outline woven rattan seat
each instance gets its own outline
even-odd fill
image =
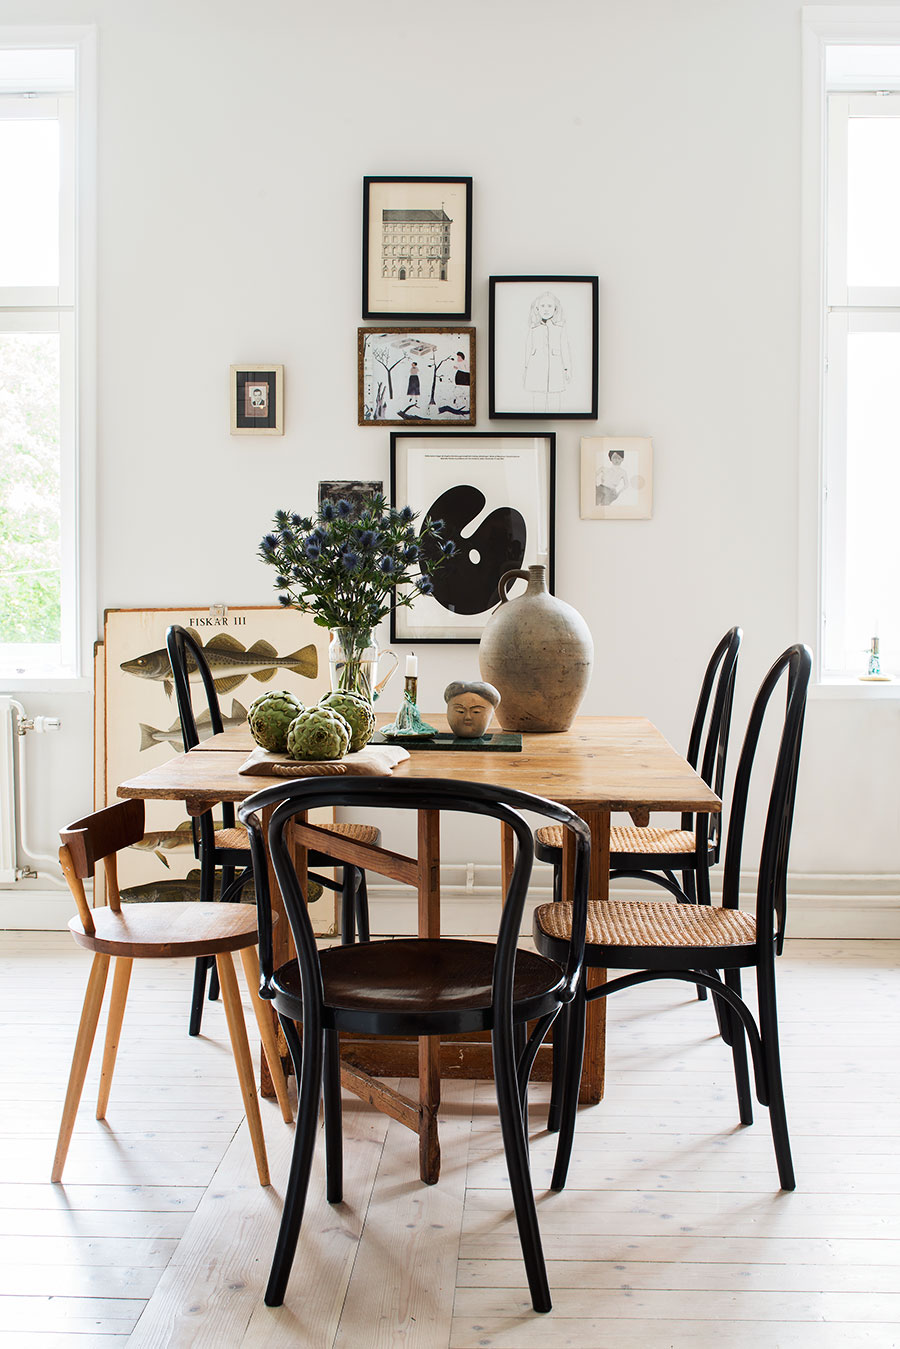
[[[590,945],[609,946],[686,948],[752,946],[756,938],[756,921],[753,915],[738,910],[707,906],[694,906],[665,901],[593,901],[588,904],[587,940]],[[563,902],[543,905],[536,910],[536,921],[549,937],[568,941],[571,933],[571,904]]]
[[[377,844],[379,837],[378,827],[364,824],[348,823],[331,823],[316,826],[333,833],[361,844]],[[249,850],[249,843],[246,831],[240,827],[215,831],[215,848],[241,850]]]
[[[691,854],[695,851],[695,832],[678,829],[664,829],[655,827],[613,826],[610,830],[610,850],[612,854],[623,853],[646,855],[668,855]],[[548,826],[537,830],[537,837],[540,843],[549,848],[562,849],[562,826]]]

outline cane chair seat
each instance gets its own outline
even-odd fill
[[[125,904],[118,913],[109,907],[92,910],[94,934],[86,933],[80,916],[73,917],[68,925],[74,939],[83,947],[112,955],[142,958],[211,956],[224,951],[238,951],[256,944],[258,934],[256,909],[244,904],[211,905],[183,901],[157,903]]]
[[[696,837],[694,831],[678,829],[665,829],[652,826],[643,827],[629,826],[611,826],[610,831],[610,854],[623,853],[645,855],[670,855],[693,854],[696,846]],[[562,848],[563,827],[554,825],[540,828],[536,833],[537,841],[545,847],[558,850]]]
[[[756,921],[754,915],[736,909],[688,905],[665,901],[611,901],[591,901],[588,906],[587,946],[617,947],[716,948],[746,946],[753,949],[756,939]],[[570,941],[572,904],[562,902],[542,905],[537,909],[535,919],[542,932],[552,939]]]
[[[376,826],[353,823],[325,823],[315,826],[351,841],[366,845],[377,845],[380,838],[380,831]],[[215,848],[220,849],[249,851],[249,843],[246,831],[243,827],[215,830]]]

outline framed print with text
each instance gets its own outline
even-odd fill
[[[598,278],[569,276],[489,277],[489,414],[490,418],[595,420],[598,415]]]
[[[264,364],[260,363],[252,367],[232,365],[230,369],[230,434],[283,435],[283,365]]]
[[[409,505],[419,516],[420,524],[429,518],[443,520],[442,537],[453,541],[457,551],[435,571],[433,595],[417,597],[412,607],[394,607],[391,616],[391,641],[417,642],[477,642],[499,598],[497,585],[504,572],[542,563],[547,568],[548,588],[554,586],[555,435],[520,432],[461,433],[408,431],[391,434],[391,501],[398,506]]]
[[[379,320],[469,320],[471,312],[472,179],[448,177],[365,177],[363,181],[363,255],[362,260],[363,318]]]
[[[358,329],[358,425],[397,426],[418,422],[470,426],[475,424],[475,328],[420,328],[392,327]]]

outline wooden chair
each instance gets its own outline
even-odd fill
[[[221,869],[221,903],[239,899],[242,889],[252,877],[251,859],[245,831],[236,824],[233,804],[221,804],[223,828],[216,829],[211,808],[194,821],[195,854],[200,862],[200,900],[213,900],[216,868]],[[171,666],[185,753],[201,742],[191,694],[191,683],[202,682],[211,725],[210,734],[221,733],[223,726],[215,680],[201,646],[191,632],[175,624],[167,630],[166,644]],[[317,852],[309,857],[310,867],[342,867],[342,881],[313,872],[312,879],[324,887],[341,893],[342,941],[352,943],[356,932],[362,942],[370,939],[365,871],[335,861]],[[207,971],[210,973],[210,1000],[219,995],[214,960],[196,961],[189,1034],[199,1035]],[[381,832],[375,827],[363,824],[343,823],[320,826],[337,834],[365,844],[378,844]]]
[[[71,1068],[51,1179],[61,1181],[100,1014],[111,956],[115,966],[96,1116],[105,1119],[134,959],[212,958],[217,965],[229,1032],[261,1186],[270,1184],[252,1063],[232,953],[240,953],[251,994],[251,999],[283,1118],[289,1123],[293,1118],[270,1011],[258,998],[257,927],[255,910],[246,905],[210,905],[193,902],[121,903],[117,875],[117,852],[144,837],[144,802],[128,799],[71,824],[61,832],[60,864],[79,910],[68,926],[76,942],[94,952]],[[90,908],[83,885],[101,859],[105,865],[108,907]]]
[[[801,644],[787,649],[770,668],[753,704],[737,770],[724,863],[722,907],[671,903],[590,902],[585,967],[634,970],[588,990],[582,981],[562,1027],[565,1058],[562,1115],[552,1189],[564,1188],[574,1134],[587,1002],[646,981],[672,979],[704,983],[718,1003],[723,1037],[732,1049],[741,1124],[751,1124],[753,1119],[745,1037],[749,1040],[758,1101],[768,1106],[781,1188],[791,1191],[795,1186],[784,1102],[778,1039],[774,963],[783,946],[787,903],[786,875],[811,656],[809,649]],[[754,758],[772,694],[785,675],[787,688],[785,711],[766,816],[758,874],[755,915],[739,909],[742,844]],[[568,948],[570,929],[581,917],[565,901],[538,907],[533,930],[536,947],[545,956],[558,959]],[[759,1026],[741,996],[741,969],[755,969],[758,994]]]
[[[490,1030],[500,1121],[515,1212],[533,1304],[536,1311],[549,1311],[551,1302],[529,1172],[524,1106],[528,1075],[541,1042],[562,1007],[573,997],[580,977],[590,849],[589,827],[568,809],[522,792],[463,782],[344,778],[285,781],[249,797],[238,811],[249,832],[257,874],[262,996],[273,1000],[299,1077],[298,1123],[282,1221],[265,1298],[271,1307],[282,1303],[300,1231],[318,1124],[318,1107],[324,1079],[327,1200],[342,1201],[339,1032],[426,1036]],[[379,941],[318,951],[285,832],[296,814],[321,805],[460,812],[491,817],[509,825],[517,840],[517,857],[495,942],[416,938]],[[572,830],[576,837],[573,938],[550,959],[516,947],[533,863],[533,835],[520,810],[534,812]],[[274,969],[264,837],[258,810],[278,803],[269,825],[268,844],[299,958]],[[518,1056],[515,1048],[518,1032],[530,1021],[537,1022]],[[302,1041],[295,1022],[302,1018]]]

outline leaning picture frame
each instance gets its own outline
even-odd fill
[[[391,614],[391,640],[397,642],[478,642],[491,613],[500,601],[497,584],[504,572],[537,564],[545,565],[551,591],[554,583],[555,434],[520,432],[451,432],[405,431],[391,433],[391,500],[396,506],[409,505],[419,516],[419,526],[429,518],[443,520],[442,538],[453,542],[457,551],[434,571],[432,595],[419,595],[411,607],[395,606]]]
[[[643,437],[582,437],[581,444],[581,519],[628,520],[650,519],[652,515],[652,439]]]
[[[469,320],[471,313],[472,255],[472,177],[367,177],[363,181],[362,315],[367,320]]]
[[[230,415],[230,431],[232,435],[283,435],[283,364],[256,363],[244,365],[231,365],[230,370],[229,395]]]
[[[489,418],[595,420],[598,415],[598,386],[599,282],[596,276],[494,276],[489,278]]]
[[[358,329],[358,424],[369,426],[400,426],[411,423],[442,424],[469,426],[475,425],[475,329],[467,327],[414,328],[410,327],[374,327]]]

